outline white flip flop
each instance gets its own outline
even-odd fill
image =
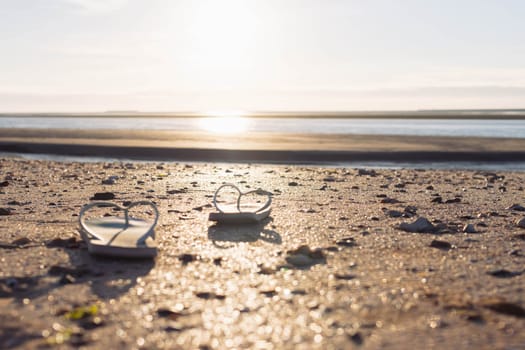
[[[213,203],[218,212],[209,213],[209,220],[228,224],[237,224],[256,223],[261,221],[268,217],[271,211],[272,193],[261,189],[252,190],[243,193],[238,187],[233,184],[228,183],[221,186],[215,192],[213,199]],[[234,188],[238,193],[237,199],[235,203],[226,204],[218,204],[217,197],[220,191],[225,188]],[[254,203],[243,203],[241,206],[241,200],[243,196],[249,195],[250,194],[255,194],[268,197],[264,204]]]
[[[85,205],[81,210],[79,215],[80,233],[88,247],[88,251],[93,254],[104,255],[116,257],[126,257],[139,258],[154,257],[157,252],[154,229],[158,221],[159,213],[155,204],[149,201],[138,201],[131,203],[128,207],[123,207],[111,202],[95,202]],[[85,214],[94,207],[110,207],[117,208],[124,211],[125,215],[124,217],[109,216],[100,218],[86,219]],[[156,215],[152,223],[146,220],[133,218],[129,216],[129,210],[137,206],[150,206]]]

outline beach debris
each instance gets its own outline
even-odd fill
[[[326,256],[320,248],[312,249],[308,245],[303,245],[295,249],[287,252],[286,262],[292,265],[297,268],[308,268],[316,264],[322,264],[326,263]]]
[[[499,278],[510,278],[521,275],[522,273],[523,272],[511,271],[504,269],[497,269],[499,270],[493,270],[486,273],[490,275]]]
[[[111,200],[115,198],[116,197],[114,193],[110,192],[97,192],[99,193],[95,193],[90,199],[91,200]]]
[[[525,218],[521,218],[523,219],[519,219],[516,221],[516,225],[521,228],[525,228]]]
[[[109,177],[103,180],[102,179],[102,184],[109,185],[114,185],[117,181],[119,177],[114,175],[113,176],[109,176]]]
[[[508,210],[521,211],[525,211],[525,207],[521,206],[523,205],[518,204],[514,204],[506,208]]]
[[[336,243],[337,245],[345,247],[353,247],[357,246],[357,243],[356,243],[354,238],[352,237],[346,237],[336,241]]]
[[[417,220],[412,223],[408,223],[404,222],[400,224],[398,228],[402,230],[407,232],[420,233],[434,233],[437,229],[427,218],[423,217],[419,217]]]
[[[467,233],[478,233],[478,232],[474,226],[473,224],[469,223],[470,224],[465,224],[462,229],[462,232]]]
[[[431,244],[430,242],[430,247],[436,248],[442,250],[449,250],[453,247],[452,246],[449,242],[440,240],[432,240]]]
[[[0,216],[4,216],[11,215],[12,212],[10,208],[6,208],[2,207],[0,209]]]

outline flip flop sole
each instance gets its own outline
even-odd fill
[[[267,218],[272,210],[269,209],[264,211],[256,213],[248,212],[244,212],[240,213],[238,212],[233,213],[223,212],[224,213],[219,212],[209,213],[209,221],[214,221],[219,223],[230,224],[250,224],[257,223]]]
[[[153,230],[150,223],[142,220],[130,219],[126,226],[125,218],[115,217],[106,217],[102,218],[89,220],[84,223],[86,230],[82,230],[86,233],[97,232],[97,238],[93,238],[86,240],[88,247],[88,251],[93,254],[123,257],[151,257],[155,256],[157,252],[157,248],[155,240],[149,237],[142,243],[138,243],[139,239],[149,232]]]

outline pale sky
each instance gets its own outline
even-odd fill
[[[525,0],[155,0],[0,0],[0,112],[92,112],[112,110],[169,111],[200,111],[279,110],[308,111],[485,108],[525,108]]]

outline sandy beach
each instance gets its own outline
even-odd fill
[[[0,348],[75,348],[220,349],[231,348],[280,349],[405,349],[442,348],[461,349],[525,349],[525,230],[516,223],[525,217],[524,173],[429,170],[371,170],[279,165],[108,162],[98,163],[59,162],[3,158],[0,163],[0,261],[2,265],[0,280]],[[139,261],[104,258],[90,255],[78,232],[78,215],[81,207],[99,192],[113,193],[116,204],[145,199],[155,202],[161,214],[156,231],[159,247],[156,259]],[[259,187],[274,193],[271,218],[256,226],[218,226],[208,221],[214,190],[225,182],[235,183],[245,190]],[[102,184],[109,176],[117,179],[114,184]]]

